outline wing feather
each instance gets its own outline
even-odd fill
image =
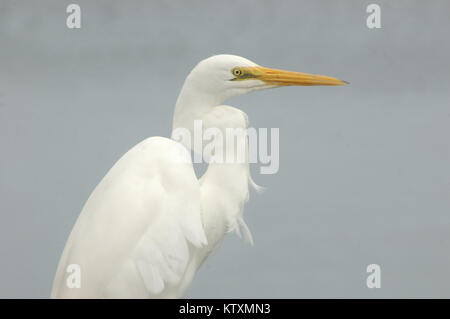
[[[162,293],[169,286],[176,286],[182,279],[189,260],[189,245],[200,247],[207,244],[201,218],[200,187],[192,166],[190,155],[183,146],[169,139],[160,137],[152,137],[138,144],[124,155],[111,169],[89,197],[70,235],[59,264],[53,287],[52,297],[133,297],[156,296]],[[81,289],[69,289],[65,284],[67,276],[66,267],[70,264],[78,264],[81,268]],[[123,295],[125,290],[134,295]]]

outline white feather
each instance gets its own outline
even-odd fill
[[[188,152],[179,144],[169,139],[154,136],[142,142],[125,154],[113,167],[92,193],[81,213],[64,250],[55,279],[52,297],[98,297],[116,295],[115,287],[119,285],[122,271],[128,272],[126,278],[135,280],[130,285],[142,285],[141,277],[149,294],[157,294],[162,292],[167,284],[175,285],[181,281],[189,259],[188,241],[196,248],[207,244],[201,218],[200,187],[192,166]],[[81,268],[81,289],[71,289],[65,286],[66,268],[70,264],[79,264]],[[186,155],[184,163],[172,161],[169,155],[176,151]],[[136,263],[135,273],[130,275],[127,260]]]

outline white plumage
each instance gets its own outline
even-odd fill
[[[174,298],[182,296],[201,264],[210,253],[216,249],[227,232],[241,229],[246,239],[252,243],[252,237],[243,219],[243,207],[248,198],[248,185],[254,185],[250,177],[248,162],[211,163],[203,176],[197,180],[192,164],[190,151],[185,146],[171,139],[160,137],[153,137],[145,140],[128,151],[110,170],[89,197],[68,239],[57,269],[51,297],[58,298]],[[263,68],[244,58],[228,55],[218,55],[205,60],[198,64],[187,78],[176,104],[173,128],[185,128],[192,132],[194,120],[203,120],[203,129],[216,128],[222,132],[229,128],[247,128],[247,115],[236,108],[220,104],[230,97],[255,90],[278,86],[293,85],[336,85],[344,83],[334,78]],[[67,284],[67,267],[71,264],[79,265],[81,272],[81,287],[71,289]],[[230,151],[225,145],[224,152]],[[240,74],[234,71],[240,69]]]

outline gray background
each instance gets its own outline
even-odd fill
[[[259,92],[233,99],[228,104],[240,107],[248,114],[252,127],[280,127],[280,172],[275,175],[258,175],[256,164],[252,167],[254,180],[268,189],[262,196],[252,193],[245,216],[255,238],[256,246],[250,247],[233,235],[227,237],[220,251],[203,266],[188,292],[188,297],[363,297],[450,297],[450,164],[449,55],[450,3],[445,1],[374,1],[382,7],[382,29],[372,31],[366,27],[366,6],[373,1],[126,1],[75,1],[82,6],[82,29],[67,30],[65,9],[69,1],[0,1],[0,297],[48,297],[59,257],[69,233],[88,195],[116,160],[131,147],[148,136],[170,134],[173,106],[185,76],[199,60],[217,53],[238,54],[266,66],[330,75],[350,81],[352,85],[344,87],[293,87]],[[382,289],[366,288],[366,265],[377,262],[382,268]]]

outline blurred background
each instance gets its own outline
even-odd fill
[[[0,0],[0,298],[48,298],[59,258],[73,224],[91,191],[120,156],[144,138],[155,135],[170,136],[174,104],[185,77],[198,61],[213,54],[228,53],[240,55],[266,66],[334,76],[351,82],[347,87],[289,87],[255,93],[230,100],[227,104],[239,107],[248,114],[251,127],[280,128],[280,171],[274,175],[260,175],[258,165],[252,165],[253,179],[268,189],[261,195],[253,193],[246,208],[246,220],[255,238],[255,246],[251,247],[232,234],[227,237],[218,253],[208,260],[200,270],[187,294],[191,298],[373,298],[450,297],[450,147],[449,68],[450,44],[448,40],[450,3],[446,1],[375,1],[381,8],[382,29],[368,29],[366,8],[372,1],[119,1],[76,1],[81,7],[82,29],[67,29],[66,24],[68,1],[22,1]],[[381,265],[381,289],[367,289],[366,266],[373,263]]]

